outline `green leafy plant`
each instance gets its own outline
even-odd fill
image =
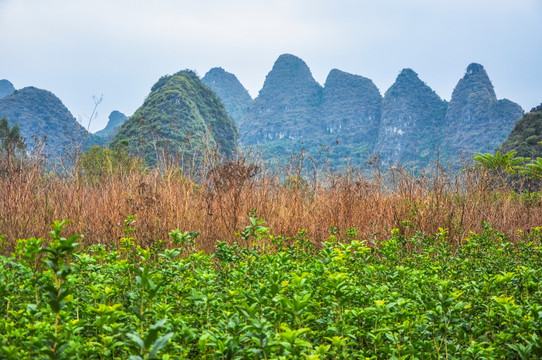
[[[342,233],[337,230],[323,245],[308,247],[308,235],[303,230],[275,249],[260,247],[246,248],[220,240],[214,253],[194,252],[180,256],[179,248],[141,247],[133,237],[127,237],[117,245],[94,245],[80,250],[76,242],[81,236],[63,238],[61,231],[68,222],[55,222],[49,243],[37,238],[21,239],[11,257],[0,256],[0,358],[12,359],[24,358],[153,359],[329,359],[370,358],[530,359],[542,357],[542,279],[540,267],[542,256],[542,228],[535,228],[521,234],[520,243],[483,222],[480,233],[472,233],[460,244],[450,243],[448,228],[442,227],[434,234],[417,233],[410,237],[393,228],[388,240],[369,246],[353,227]],[[270,234],[262,221],[253,218],[245,229],[246,242],[280,238]],[[172,241],[188,247],[194,235],[189,232],[171,231]],[[133,235],[135,217],[126,218],[126,235]]]

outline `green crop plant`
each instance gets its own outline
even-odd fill
[[[67,222],[55,222],[49,243],[40,238],[21,239],[12,254],[0,258],[0,358],[13,359],[53,358],[88,359],[453,359],[534,359],[542,357],[542,228],[535,228],[520,234],[521,241],[513,242],[510,236],[484,223],[481,233],[472,233],[460,244],[449,243],[447,228],[441,228],[434,234],[415,232],[411,237],[394,228],[386,241],[375,245],[359,237],[356,229],[333,229],[333,234],[324,244],[313,244],[305,230],[290,238],[271,233],[262,220],[253,217],[234,242],[217,241],[215,253],[196,252],[192,244],[197,234],[178,230],[170,232],[171,246],[144,246],[135,235],[135,218],[129,217],[125,225],[125,236],[117,244],[77,246],[78,236],[63,238]]]

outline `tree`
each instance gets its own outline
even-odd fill
[[[0,121],[0,153],[2,158],[7,166],[8,169],[12,169],[16,162],[20,162],[26,155],[26,144],[21,136],[18,124],[16,123],[10,128],[7,117],[3,117]]]
[[[475,165],[474,169],[480,171],[489,182],[487,183],[493,188],[504,188],[513,184],[514,180],[518,180],[517,174],[522,174],[524,170],[524,164],[531,159],[530,158],[520,157],[516,157],[517,151],[513,150],[504,154],[497,150],[494,155],[487,153],[475,153],[473,160],[475,161]]]

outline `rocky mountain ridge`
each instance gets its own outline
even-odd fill
[[[462,156],[468,157],[477,152],[491,151],[501,144],[523,112],[520,106],[507,99],[497,99],[492,83],[482,65],[473,63],[468,66],[466,72],[455,88],[450,103],[440,98],[412,69],[403,69],[392,86],[387,90],[383,97],[370,79],[333,69],[329,74],[324,87],[317,83],[307,65],[302,59],[290,54],[284,54],[279,57],[270,71],[258,96],[253,100],[239,125],[241,145],[262,147],[268,159],[284,158],[301,149],[310,155],[315,155],[327,148],[329,161],[341,167],[347,161],[351,164],[363,165],[369,160],[380,159],[377,163],[386,168],[402,165],[417,171],[437,160],[454,166],[458,165]]]
[[[482,65],[474,63],[468,66],[465,75],[458,83],[453,92],[446,114],[445,120],[446,126],[444,130],[445,136],[442,142],[442,149],[443,155],[447,161],[452,161],[455,155],[470,157],[475,152],[485,153],[493,151],[502,144],[512,129],[515,123],[523,114],[523,110],[518,104],[506,99],[498,100],[488,75]]]
[[[241,138],[241,143],[245,145],[252,145],[273,142],[279,142],[303,140],[307,134],[318,137],[323,129],[316,119],[317,107],[322,101],[323,89],[314,79],[307,65],[300,59],[292,55],[285,54],[280,56],[267,76],[263,86],[258,95],[249,106],[246,116],[242,120],[239,127]]]
[[[428,85],[424,83],[412,69],[403,69],[392,86],[385,93],[382,108],[382,115],[378,137],[374,151],[379,156],[384,167],[396,166],[400,164],[410,167],[420,168],[429,165],[430,161],[434,161],[438,152],[438,146],[442,136],[441,131],[447,107],[447,103],[438,96]]]

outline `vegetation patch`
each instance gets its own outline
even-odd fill
[[[541,227],[521,234],[523,241],[514,242],[484,222],[481,233],[472,233],[460,244],[451,244],[446,228],[433,235],[418,232],[406,238],[395,228],[388,239],[375,246],[360,239],[355,227],[343,232],[332,226],[329,238],[323,244],[315,245],[302,230],[293,238],[272,235],[263,221],[253,218],[233,243],[217,241],[214,254],[194,251],[195,233],[172,231],[169,241],[158,241],[148,248],[140,246],[133,226],[134,216],[125,220],[125,235],[117,246],[105,245],[78,246],[79,236],[64,238],[60,232],[67,222],[54,223],[49,240],[32,238],[19,240],[12,255],[0,257],[0,356],[9,359],[40,358],[96,359],[117,358],[144,359],[431,359],[530,359],[542,356],[542,326]]]

